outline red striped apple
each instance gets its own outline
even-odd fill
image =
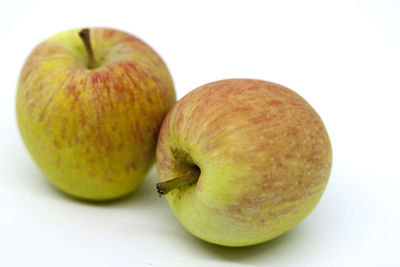
[[[16,103],[18,125],[24,142],[34,160],[47,178],[59,189],[75,197],[92,200],[105,200],[121,197],[133,191],[141,182],[154,161],[156,140],[160,126],[164,117],[176,100],[174,86],[168,69],[158,54],[144,42],[129,34],[118,30],[103,28],[75,29],[62,32],[42,42],[31,52],[24,65],[19,78]]]
[[[195,236],[212,243],[228,246],[246,246],[263,242],[278,236],[292,228],[308,215],[317,204],[327,184],[332,164],[332,154],[330,140],[321,118],[306,101],[293,91],[280,85],[259,80],[244,79],[221,80],[204,85],[189,93],[172,108],[164,121],[159,134],[156,156],[157,169],[160,182],[157,186],[158,194],[165,194],[170,206],[177,218],[185,228]]]

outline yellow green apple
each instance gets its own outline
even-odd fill
[[[156,160],[159,179],[157,186],[158,193],[165,195],[176,217],[188,231],[199,238],[212,243],[227,246],[245,246],[261,243],[278,236],[292,228],[307,216],[317,204],[327,184],[332,164],[332,154],[330,140],[321,118],[305,100],[293,91],[278,84],[252,79],[232,79],[214,82],[204,85],[191,92],[175,104],[164,120],[159,135],[156,154]]]
[[[163,119],[176,100],[174,86],[169,72],[164,62],[154,50],[138,38],[128,33],[113,29],[103,28],[75,29],[62,32],[45,40],[34,48],[24,65],[19,78],[16,101],[17,121],[24,142],[32,157],[46,177],[59,189],[75,197],[92,200],[106,200],[121,197],[133,191],[141,182],[154,161],[157,136]]]

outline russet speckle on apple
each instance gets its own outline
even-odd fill
[[[163,122],[158,139],[156,155],[157,170],[160,182],[156,185],[159,195],[165,195],[176,217],[188,231],[199,238],[212,243],[227,246],[245,246],[261,243],[277,237],[292,228],[307,216],[317,204],[323,193],[329,178],[332,162],[332,151],[329,137],[321,118],[307,102],[292,90],[277,84],[259,80],[247,79],[231,79],[206,84],[192,91],[175,104]]]
[[[106,200],[121,197],[135,190],[141,182],[154,161],[157,135],[164,116],[176,101],[174,86],[169,72],[165,64],[158,54],[144,42],[132,35],[118,30],[103,28],[75,29],[62,32],[43,41],[31,52],[24,65],[19,78],[16,101],[17,121],[24,142],[32,157],[46,177],[58,188],[66,193],[76,197],[91,200]]]

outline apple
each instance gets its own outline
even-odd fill
[[[188,231],[199,238],[212,243],[227,246],[247,246],[267,241],[284,233],[296,225],[310,213],[319,201],[327,184],[332,164],[332,153],[330,140],[321,118],[303,98],[289,89],[277,84],[259,80],[247,79],[229,79],[206,84],[192,91],[174,105],[163,122],[158,139],[156,154],[156,161],[159,180],[157,190],[160,195],[165,195],[172,210],[177,218]]]
[[[74,29],[62,32],[43,41],[31,52],[22,69],[18,84],[16,100],[17,121],[22,138],[33,159],[50,182],[64,192],[75,197],[90,200],[107,200],[122,197],[137,188],[154,162],[157,137],[163,118],[176,101],[175,91],[171,76],[165,64],[158,54],[144,42],[128,33],[113,29],[102,28]]]

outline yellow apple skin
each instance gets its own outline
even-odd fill
[[[280,85],[260,80],[242,79],[233,79],[214,82],[200,87],[191,92],[182,99],[171,109],[163,123],[158,140],[156,158],[159,181],[164,182],[189,172],[196,165],[201,172],[196,184],[177,187],[165,195],[169,204],[177,218],[188,231],[199,238],[212,243],[227,246],[245,246],[261,243],[278,236],[292,228],[308,215],[317,204],[327,184],[332,164],[332,154],[330,141],[323,123],[319,116],[307,102],[296,93]]]
[[[91,200],[106,200],[121,197],[133,191],[141,182],[154,161],[157,136],[163,119],[176,100],[175,92],[172,80],[166,65],[153,49],[137,38],[127,33],[112,29],[102,28],[92,28],[90,33],[91,41],[97,65],[94,69],[88,69],[88,56],[82,41],[78,34],[80,29],[69,30],[58,34],[42,42],[31,52],[24,65],[19,78],[16,101],[17,122],[24,142],[32,157],[46,177],[58,188],[66,193],[76,197]]]

